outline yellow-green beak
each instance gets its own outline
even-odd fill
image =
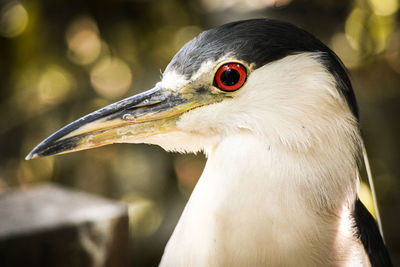
[[[141,140],[145,138],[156,134],[165,133],[176,130],[176,123],[182,113],[197,107],[219,101],[219,97],[202,88],[200,93],[196,93],[191,88],[179,92],[163,89],[158,85],[152,89],[143,93],[133,96],[112,104],[83,117],[75,121],[56,132],[50,136],[33,149],[26,157],[27,160],[35,158],[93,148],[114,143],[120,143],[135,140]]]

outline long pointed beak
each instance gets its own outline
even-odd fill
[[[97,147],[113,143],[132,142],[132,139],[139,141],[154,134],[165,133],[176,130],[176,122],[181,114],[196,107],[206,104],[211,101],[209,97],[204,96],[194,101],[181,93],[163,89],[158,85],[152,89],[137,95],[133,96],[112,104],[83,117],[73,122],[51,135],[37,146],[26,156],[26,160],[44,156],[65,153]]]

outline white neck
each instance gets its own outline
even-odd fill
[[[346,165],[341,161],[336,163],[335,156],[340,157],[340,151],[326,151],[319,149],[304,151],[291,150],[280,144],[272,144],[250,133],[244,131],[226,138],[210,151],[206,167],[197,185],[167,246],[161,265],[168,266],[332,266],[357,263],[361,266],[368,261],[360,243],[354,239],[350,214],[356,196],[357,177],[354,159]]]

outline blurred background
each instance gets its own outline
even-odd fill
[[[259,17],[275,18],[291,22],[314,34],[336,52],[348,67],[359,104],[362,128],[374,175],[386,240],[395,264],[400,264],[400,184],[400,118],[400,34],[398,13],[399,1],[395,0],[163,0],[32,0],[26,1],[0,0],[0,193],[15,188],[26,188],[42,183],[56,183],[116,200],[128,204],[131,230],[130,258],[133,266],[153,266],[158,264],[165,245],[194,186],[204,167],[205,159],[203,155],[182,155],[164,152],[160,147],[144,145],[114,145],[87,151],[29,161],[23,160],[28,152],[43,139],[66,124],[94,110],[120,99],[151,88],[159,79],[160,73],[183,44],[204,30],[234,20]],[[363,184],[361,192],[368,203],[368,188]]]

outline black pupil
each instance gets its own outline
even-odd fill
[[[227,86],[232,86],[238,83],[238,82],[240,78],[240,74],[237,70],[233,69],[227,69],[221,74],[220,79],[223,84]]]

